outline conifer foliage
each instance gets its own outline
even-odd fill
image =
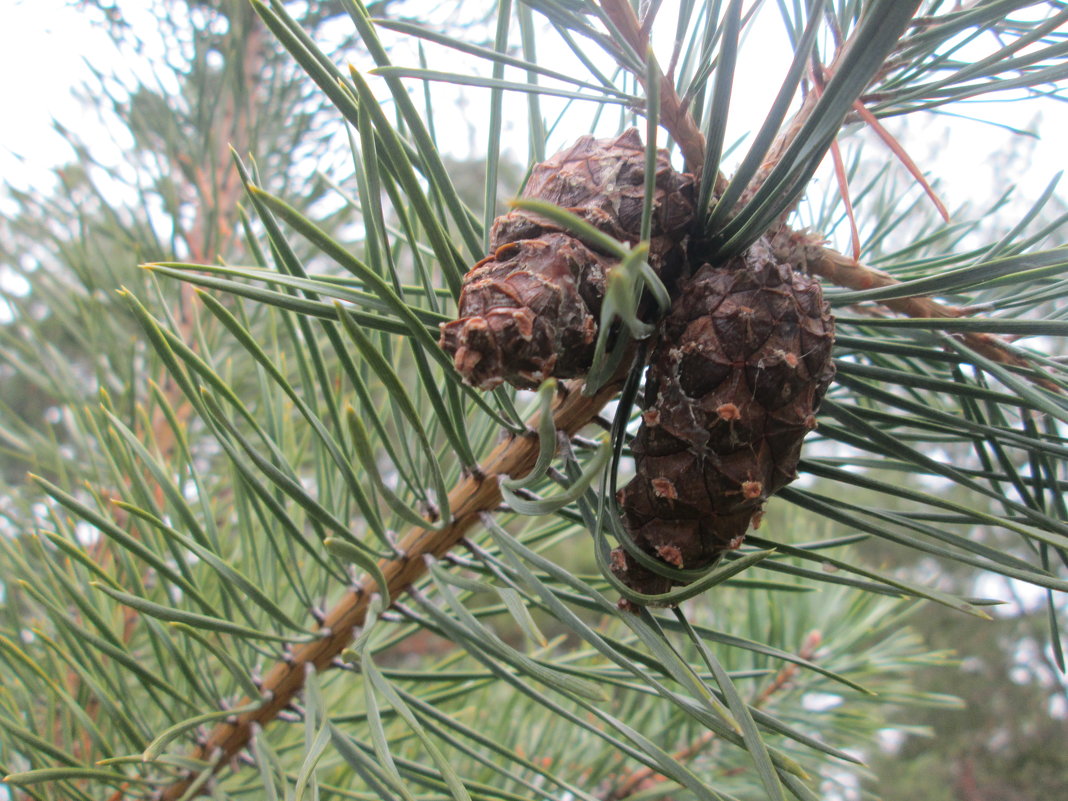
[[[159,0],[151,5],[169,46],[146,45],[115,4],[98,2],[127,57],[148,59],[136,87],[101,76],[94,99],[135,144],[114,165],[94,152],[88,129],[53,192],[10,189],[0,230],[0,667],[0,768],[12,799],[378,799],[429,800],[816,799],[851,781],[880,730],[908,725],[910,704],[950,709],[955,701],[913,686],[916,667],[946,664],[909,629],[908,616],[932,603],[983,621],[996,601],[927,567],[939,563],[1032,585],[1047,599],[1049,661],[1064,668],[1060,637],[1068,579],[1068,371],[1060,353],[1068,261],[1056,178],[1036,197],[963,202],[974,189],[947,187],[948,221],[925,198],[936,192],[890,130],[907,132],[978,98],[1065,99],[1064,3],[1030,1],[808,0],[801,2],[570,0],[416,3]],[[776,42],[785,58],[773,99],[740,143],[726,128],[747,85],[745,50]],[[454,149],[459,106],[486,155],[458,163]]]

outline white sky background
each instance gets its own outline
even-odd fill
[[[82,116],[80,107],[69,91],[86,74],[85,58],[100,63],[113,56],[115,49],[104,31],[90,26],[85,14],[67,6],[63,0],[42,0],[24,1],[0,0],[0,103],[5,112],[0,127],[0,173],[7,182],[24,189],[49,184],[49,167],[71,158],[72,152],[50,122],[55,118],[77,128]]]
[[[94,140],[87,128],[101,123],[73,97],[72,90],[87,76],[86,59],[106,71],[118,63],[118,55],[106,32],[89,24],[89,16],[62,0],[0,0],[0,108],[6,109],[0,127],[0,173],[7,182],[22,188],[45,188],[50,185],[49,168],[69,158],[70,150],[51,124],[54,118]],[[1024,104],[975,104],[969,113],[992,119],[1001,119],[1016,127],[1042,130],[1046,137],[1036,142],[984,123],[929,115],[912,115],[907,122],[892,120],[887,125],[907,143],[910,151],[931,179],[940,182],[945,201],[951,209],[966,200],[994,196],[1014,184],[1023,199],[1035,199],[1055,173],[1068,167],[1068,148],[1063,144],[1068,131],[1068,103],[1031,101]],[[774,3],[765,3],[764,20],[751,34],[748,46],[741,49],[727,141],[759,126],[791,56]],[[486,120],[480,109],[486,98],[486,90],[468,89],[464,101],[472,113],[472,124],[453,129],[458,155],[485,148],[476,127]],[[998,174],[988,155],[1016,149],[1029,156],[1030,168],[1013,175]],[[671,35],[674,3],[668,0],[661,11],[661,30]],[[440,69],[465,69],[453,55],[450,62],[434,65]],[[516,134],[525,134],[525,123],[521,117],[514,126]],[[512,155],[525,161],[525,142]],[[549,146],[566,144],[573,136],[563,135]],[[488,74],[487,63],[472,64],[477,71]],[[435,92],[453,91],[451,87],[435,83]],[[525,97],[514,95],[511,100],[525,107]],[[153,21],[147,16],[140,20],[142,30]],[[418,64],[414,57],[408,62],[399,57],[396,63]],[[436,49],[429,45],[427,53],[433,59]]]

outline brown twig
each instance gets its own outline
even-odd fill
[[[651,768],[644,766],[627,775],[622,782],[613,788],[607,797],[607,801],[621,801],[640,791],[646,790],[669,779]],[[707,730],[691,743],[671,755],[673,760],[680,763],[688,760],[703,750],[716,736],[713,731]]]
[[[680,147],[689,169],[698,172],[704,161],[705,140],[687,106],[677,94],[669,72],[661,76],[659,119],[664,128],[670,132]],[[618,30],[629,46],[643,59],[649,45],[648,31],[643,29],[628,0],[602,0],[601,7],[605,15]],[[645,76],[636,76],[641,80]]]
[[[863,290],[895,286],[901,282],[884,272],[861,264],[833,250],[818,246],[811,249],[807,265],[810,271],[840,286],[856,290]],[[1060,394],[1061,390],[1058,385],[1039,375],[1034,375],[1036,368],[999,336],[978,332],[967,332],[959,335],[960,340],[979,355],[996,362],[1031,372],[1030,379],[1047,390]],[[925,296],[917,296],[879,301],[882,305],[902,315],[917,318],[959,318],[967,315],[966,310],[944,304]],[[794,234],[801,238],[805,234]]]
[[[262,682],[264,701],[260,707],[217,726],[204,744],[195,750],[193,758],[225,765],[245,747],[251,737],[253,725],[265,726],[286,708],[303,687],[308,666],[326,670],[353,638],[355,629],[363,624],[371,597],[382,594],[382,590],[371,577],[365,575],[326,615],[321,627],[323,638],[299,646],[267,673]],[[448,497],[454,520],[442,529],[414,528],[397,544],[401,557],[380,561],[379,567],[385,579],[389,598],[395,599],[424,574],[426,556],[442,557],[478,522],[481,513],[495,509],[502,500],[498,482],[499,477],[524,475],[534,466],[539,448],[538,437],[532,434],[510,437],[498,445],[483,463],[479,475],[471,475],[460,481]],[[558,397],[553,410],[556,428],[569,436],[584,428],[618,391],[625,371],[621,372],[591,397],[581,393],[582,381],[570,381]],[[162,801],[174,801],[184,794],[195,777],[189,777],[168,787],[161,795]],[[242,706],[252,703],[254,699],[244,699],[237,705]],[[531,421],[531,431],[537,431],[537,419]]]
[[[798,663],[790,662],[784,665],[773,680],[757,695],[752,705],[756,707],[761,707],[774,695],[790,684],[800,669]],[[817,650],[822,642],[822,633],[818,630],[812,630],[805,637],[798,651],[798,657],[802,660],[811,662],[814,658]]]

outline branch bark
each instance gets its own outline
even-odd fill
[[[669,75],[661,75],[659,120],[664,128],[670,132],[680,147],[689,169],[699,172],[704,160],[705,140],[688,108],[676,92],[673,81]],[[649,46],[648,33],[640,24],[628,0],[602,0],[601,7],[606,16],[619,31],[629,45],[643,59]],[[644,76],[637,76],[640,81]]]
[[[850,258],[830,249],[819,247],[814,249],[812,256],[807,265],[809,270],[837,285],[856,290],[863,290],[898,285],[899,281],[884,272],[861,264]],[[967,332],[960,335],[960,339],[970,348],[986,358],[1008,366],[1034,371],[1034,367],[1028,360],[1017,353],[1000,337],[986,333]],[[967,316],[966,312],[955,306],[948,306],[928,297],[918,296],[881,301],[882,305],[902,315],[917,318],[956,318]],[[1060,389],[1056,384],[1040,376],[1030,376],[1031,380],[1050,391],[1060,393]]]

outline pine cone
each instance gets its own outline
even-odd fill
[[[607,272],[616,260],[591,248],[550,220],[516,209],[496,219],[490,235],[492,254],[466,274],[459,302],[458,319],[442,325],[440,343],[469,384],[488,390],[506,381],[518,387],[533,388],[550,375],[565,378],[585,375],[592,359]],[[632,128],[614,140],[596,140],[588,135],[534,168],[523,197],[543,200],[566,208],[613,237],[632,244],[638,242],[644,194],[645,151],[638,132]],[[693,217],[693,184],[691,176],[674,172],[665,150],[658,153],[649,262],[668,283],[673,282],[685,260],[682,244]]]
[[[647,374],[644,418],[632,446],[637,474],[620,493],[624,526],[642,550],[675,568],[698,569],[711,566],[725,551],[739,547],[751,522],[759,515],[765,500],[795,478],[803,437],[816,426],[814,415],[833,376],[833,320],[817,282],[775,259],[765,242],[759,242],[725,266],[703,265],[683,287],[669,316],[663,320]],[[631,588],[648,595],[668,592],[672,582],[639,564],[629,553],[618,547],[612,554],[612,570]]]

